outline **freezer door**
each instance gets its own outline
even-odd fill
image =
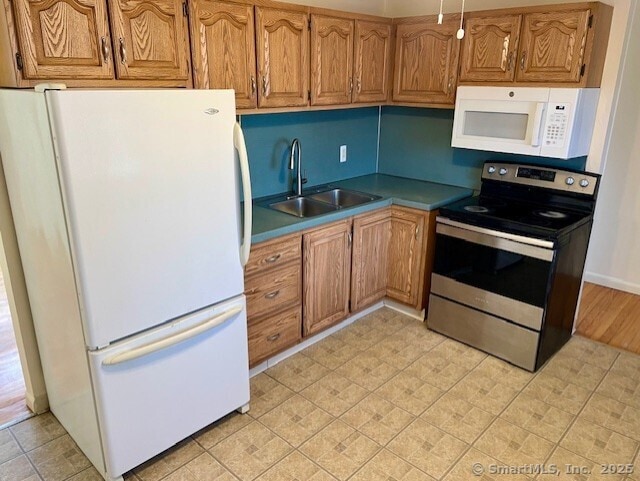
[[[202,311],[158,329],[102,350],[89,352],[89,357],[107,471],[111,477],[117,477],[248,402],[249,392],[246,316],[244,296]]]
[[[239,209],[233,141],[235,114],[233,91],[175,90],[76,90],[50,91],[46,94],[52,128],[83,318],[86,344],[91,348],[108,344],[180,316],[234,297],[243,293],[243,275],[239,251]]]

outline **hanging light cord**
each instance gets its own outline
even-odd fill
[[[465,4],[465,0],[462,0],[462,5],[460,23],[460,27],[456,35],[458,39],[462,39],[464,36],[465,32],[463,26],[464,12]]]

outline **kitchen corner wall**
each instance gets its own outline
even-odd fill
[[[308,180],[307,187],[359,176],[376,172],[378,141],[379,107],[367,108],[270,114],[241,115],[240,120],[244,133],[250,162],[253,197],[256,198],[289,191],[292,185],[291,180],[295,173],[288,170],[291,141],[295,138],[300,139],[304,175]],[[339,149],[340,145],[347,145],[348,159],[346,163],[339,163]]]
[[[464,149],[452,148],[451,141],[453,126],[453,110],[400,107],[389,106],[382,108],[379,161],[378,173],[407,177],[477,189],[480,187],[480,181],[482,165],[486,160],[503,161],[513,161],[556,166],[562,168],[585,170],[586,157],[564,160],[512,154],[503,154]]]

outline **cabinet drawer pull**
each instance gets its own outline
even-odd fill
[[[513,67],[513,62],[514,52],[512,51],[510,52],[509,52],[507,60],[507,71],[511,71]]]
[[[280,291],[281,290],[278,290],[267,294],[264,296],[266,299],[270,299],[270,300],[275,298],[279,295]]]
[[[101,46],[103,58],[104,62],[108,62],[110,54],[109,46],[108,45],[107,38],[105,37],[101,37]]]
[[[277,254],[277,255],[272,256],[266,259],[266,263],[274,263],[280,259],[281,258],[281,254]]]
[[[268,85],[268,81],[266,76],[263,76],[262,81],[262,87],[263,95],[266,96],[267,96]]]
[[[525,65],[527,54],[527,53],[525,50],[522,54],[520,64],[521,71],[525,69]]]
[[[362,93],[361,92],[361,86],[362,88],[361,80],[359,77],[356,81],[356,89],[358,94]]]
[[[415,239],[418,239],[419,233],[419,226],[416,226],[415,231]]]
[[[280,338],[281,334],[279,333],[276,334],[271,336],[270,335],[267,339],[267,341],[271,342],[275,342],[276,341]]]
[[[447,94],[448,96],[451,92],[453,84],[453,77],[450,77],[449,80],[447,87]]]
[[[254,97],[257,89],[256,79],[253,75],[250,77],[251,87],[251,96]]]
[[[350,95],[353,91],[353,80],[352,76],[349,80],[349,93]]]
[[[126,64],[127,60],[126,59],[126,53],[125,42],[123,38],[119,38],[119,46],[121,61],[122,64]]]

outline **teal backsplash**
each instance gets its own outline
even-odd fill
[[[309,181],[307,187],[374,173],[380,173],[477,189],[480,185],[481,168],[485,160],[522,162],[585,170],[586,157],[567,160],[459,149],[450,147],[453,122],[453,110],[430,109],[387,106],[382,108],[378,157],[378,133],[379,107],[274,114],[242,115],[241,120],[250,161],[253,197],[257,198],[289,191],[292,185],[292,172],[287,169],[291,142],[295,137],[301,141],[303,168]],[[348,159],[347,163],[339,163],[339,145],[348,145]]]
[[[245,137],[250,162],[253,197],[256,198],[284,192],[291,189],[292,172],[288,170],[288,165],[291,141],[295,138],[299,138],[302,149],[302,164],[309,182],[306,187],[369,174],[376,172],[379,111],[378,106],[369,108],[272,114],[242,115],[241,122]],[[339,145],[347,145],[348,159],[346,163],[339,163]]]
[[[386,106],[382,108],[379,159],[379,173],[411,178],[477,189],[480,185],[481,170],[484,162],[488,160],[503,161],[517,161],[523,163],[540,164],[572,169],[584,170],[586,163],[586,156],[568,160],[538,157],[513,154],[505,154],[454,148],[450,146],[453,126],[453,110],[431,109]]]

